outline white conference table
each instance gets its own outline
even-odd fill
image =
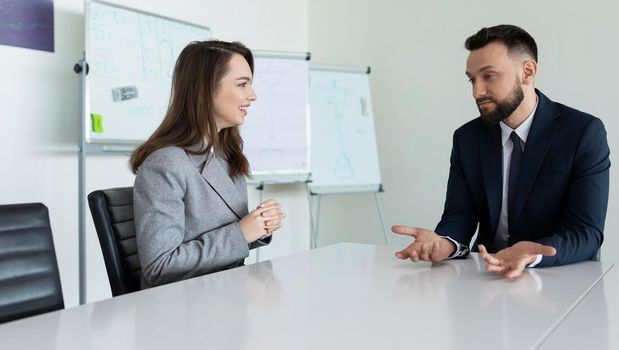
[[[530,270],[517,279],[508,280],[486,272],[476,253],[465,260],[449,261],[434,265],[400,260],[394,257],[395,247],[342,243],[106,300],[0,325],[0,349],[356,349],[381,349],[410,348],[435,349],[527,349],[539,346],[612,265],[596,262],[585,262],[568,266]]]
[[[574,309],[543,343],[540,349],[619,349],[619,270],[618,266],[613,266]]]

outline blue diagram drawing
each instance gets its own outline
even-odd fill
[[[339,155],[336,157],[333,172],[334,176],[341,178],[351,178],[355,177],[355,170],[349,156],[347,155],[343,139],[344,135],[343,130],[343,110],[346,104],[350,103],[350,99],[353,97],[354,87],[345,85],[342,81],[332,80],[327,88],[324,89],[328,96],[325,100],[333,112],[330,115],[333,119],[335,126]]]

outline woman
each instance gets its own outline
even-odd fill
[[[273,230],[280,228],[284,217],[279,204],[272,199],[265,202],[248,214],[245,176],[249,175],[249,164],[242,152],[242,142],[238,128],[244,121],[249,105],[257,98],[251,86],[253,75],[253,58],[250,50],[241,44],[218,41],[192,42],[185,47],[177,60],[173,77],[170,105],[162,123],[150,138],[136,149],[130,160],[131,168],[136,177],[134,187],[134,211],[138,254],[142,270],[142,289],[243,265],[250,249],[269,244]]]

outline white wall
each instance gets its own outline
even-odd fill
[[[309,39],[313,62],[338,64],[370,65],[372,69],[371,79],[380,161],[386,192],[382,196],[387,225],[400,224],[434,228],[442,212],[447,181],[452,134],[455,129],[477,115],[470,88],[464,73],[467,53],[463,46],[464,40],[483,26],[510,23],[521,26],[531,33],[538,43],[540,62],[536,86],[551,98],[600,117],[606,125],[611,151],[611,161],[619,158],[619,122],[615,116],[619,90],[616,86],[619,79],[619,25],[616,18],[619,13],[619,2],[613,0],[577,2],[524,0],[517,1],[476,0],[472,2],[452,1],[342,0],[338,1],[312,0],[309,4]],[[371,199],[363,195],[335,196],[323,202],[320,245],[341,241],[381,243],[378,222]],[[602,259],[616,261],[619,257],[619,219],[615,214],[619,204],[615,164],[611,169],[611,189]],[[410,239],[393,236],[392,244],[402,246],[410,243]]]
[[[0,46],[0,175],[0,203],[42,202],[49,207],[66,306],[78,304],[78,192],[77,188],[78,96],[78,76],[72,72],[72,65],[81,58],[84,40],[83,19],[83,2],[78,0],[54,0],[55,26],[55,53],[5,46]],[[157,1],[117,0],[112,2],[186,21],[209,26],[216,38],[224,40],[238,40],[255,49],[308,52],[307,0],[263,0]],[[306,249],[309,244],[309,222],[305,192],[301,186],[288,185],[275,188],[267,187],[263,198],[274,197],[281,202],[289,216],[286,227],[279,231],[272,245],[261,250],[261,259]],[[133,185],[133,176],[128,169],[126,156],[115,155],[111,156],[89,156],[87,163],[87,190]],[[88,302],[111,296],[99,245],[88,211],[88,228],[87,237]],[[257,205],[258,197],[256,191],[250,190],[250,206]]]
[[[613,160],[619,141],[619,122],[614,119],[613,103],[619,99],[619,92],[614,83],[619,79],[619,26],[614,18],[619,11],[619,4],[612,0],[565,4],[561,1],[526,1],[514,2],[479,0],[474,2],[448,1],[421,2],[353,0],[265,0],[157,1],[115,0],[124,5],[211,27],[216,39],[239,40],[256,49],[312,52],[312,61],[339,64],[370,65],[379,152],[386,193],[381,196],[387,224],[399,223],[433,228],[442,212],[453,130],[476,115],[476,111],[464,73],[465,55],[463,40],[482,26],[507,22],[521,25],[537,39],[540,49],[540,70],[536,85],[550,97],[601,117],[607,126]],[[78,0],[55,0],[55,53],[4,46],[0,46],[0,203],[41,201],[49,207],[66,305],[76,305],[78,300],[77,209],[77,191],[78,79],[71,69],[83,50],[83,3]],[[365,194],[326,196],[322,201],[320,245],[344,241],[383,243],[372,196]],[[309,235],[306,196],[301,185],[268,186],[264,198],[274,197],[284,204],[288,216],[287,223],[269,248],[261,249],[261,259],[306,249]],[[133,181],[124,156],[88,156],[88,190],[132,185]],[[109,297],[109,287],[96,236],[89,220],[88,243],[88,301]],[[611,170],[611,197],[603,252],[605,260],[617,260],[619,219],[613,215],[619,203],[613,166]],[[257,203],[258,193],[250,190],[250,207]],[[394,245],[404,246],[409,240],[393,237]]]

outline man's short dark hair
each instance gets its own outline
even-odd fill
[[[509,53],[520,53],[532,57],[536,63],[538,60],[538,54],[536,42],[531,35],[521,28],[517,26],[504,24],[487,28],[483,28],[473,35],[466,39],[465,44],[465,48],[470,51],[476,50],[484,47],[488,44],[495,41],[500,42],[506,45]]]

